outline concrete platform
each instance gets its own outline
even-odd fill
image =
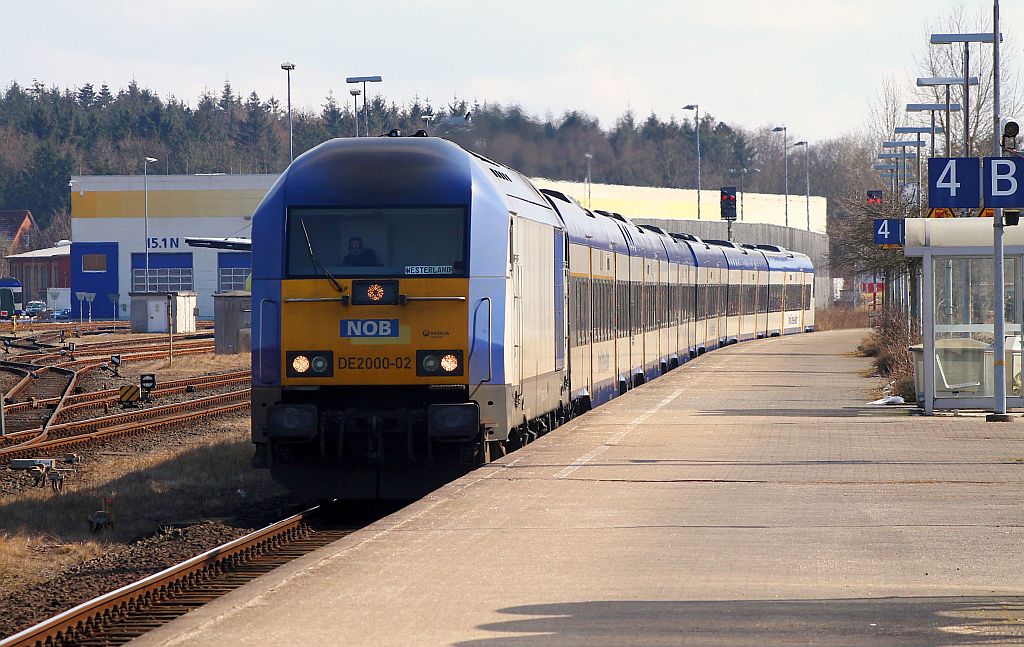
[[[488,646],[637,645],[937,645],[1024,644],[1024,428],[1020,423],[994,424],[975,417],[918,417],[905,411],[863,406],[877,381],[864,377],[869,363],[850,354],[864,332],[841,331],[745,343],[711,353],[573,422],[501,461],[477,471],[390,517],[262,578],[134,642],[139,645],[459,645]]]

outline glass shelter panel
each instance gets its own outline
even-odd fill
[[[934,259],[934,307],[935,355],[934,378],[935,398],[952,398],[991,397],[994,393],[993,377],[994,355],[994,282],[993,261],[992,257],[940,257]],[[1020,288],[1018,258],[1007,256],[1005,260],[1006,291],[1005,295],[1007,396],[1020,395],[1021,347],[1021,315],[1017,298]]]

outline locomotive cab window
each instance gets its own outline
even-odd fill
[[[426,208],[391,208],[369,209],[333,208],[294,208],[289,210],[287,274],[289,278],[322,278],[324,273],[316,266],[321,263],[333,276],[355,276],[433,278],[466,276],[466,211],[460,207],[430,207]]]

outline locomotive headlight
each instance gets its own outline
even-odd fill
[[[375,283],[368,286],[367,291],[367,296],[371,301],[378,302],[382,300],[385,295],[384,288],[379,284]]]
[[[291,365],[293,370],[297,373],[305,373],[310,370],[311,364],[309,358],[304,355],[298,355],[293,358]]]
[[[285,365],[287,369],[287,376],[302,378],[324,378],[333,376],[333,352],[328,350],[300,350],[286,352]]]
[[[309,363],[314,373],[321,373],[325,372],[329,365],[328,359],[322,355],[318,355],[313,357],[312,361]]]
[[[437,349],[433,350],[416,350],[416,375],[423,377],[450,377],[463,375],[465,369],[463,363],[464,358],[463,351],[451,349]]]

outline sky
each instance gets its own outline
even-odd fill
[[[106,83],[115,91],[133,80],[163,97],[173,95],[194,105],[204,89],[219,94],[226,79],[237,92],[286,100],[286,78],[280,62],[292,61],[292,109],[319,110],[329,91],[340,101],[350,99],[344,77],[380,74],[384,81],[372,90],[402,105],[417,96],[438,105],[453,99],[519,105],[528,113],[542,118],[577,109],[597,117],[607,129],[628,109],[641,119],[653,113],[664,119],[691,116],[682,106],[694,103],[716,119],[747,128],[787,125],[791,137],[815,142],[862,128],[885,76],[913,86],[918,60],[926,52],[929,31],[960,7],[979,30],[991,22],[992,0],[651,0],[639,2],[505,0],[328,1],[312,0],[50,0],[42,1],[0,0],[4,25],[0,48],[0,82],[66,87]],[[1024,41],[1024,0],[1001,0],[1002,31],[1016,50]],[[977,46],[975,56],[991,56],[991,46]]]

